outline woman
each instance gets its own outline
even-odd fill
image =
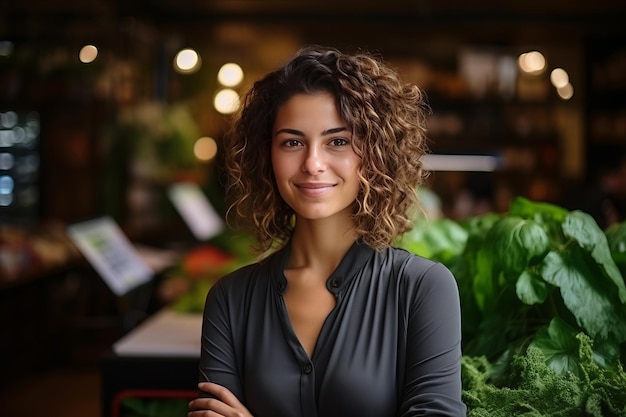
[[[221,279],[209,292],[204,313],[199,387],[205,397],[191,401],[189,417],[216,416],[296,417],[301,416],[345,417],[434,415],[465,416],[465,407],[461,400],[460,361],[460,311],[457,284],[446,267],[391,246],[397,237],[411,228],[417,199],[415,190],[424,177],[420,160],[426,151],[424,126],[425,106],[423,94],[417,87],[403,84],[397,73],[370,54],[347,55],[333,49],[312,47],[301,49],[289,63],[255,83],[245,100],[227,150],[228,194],[233,198],[232,213],[257,237],[258,249],[272,254]]]

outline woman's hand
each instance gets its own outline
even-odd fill
[[[196,398],[189,403],[189,410],[188,417],[253,417],[243,404],[238,400],[236,396],[226,388],[217,384],[209,382],[203,382],[198,385],[200,390],[213,395],[218,398]]]

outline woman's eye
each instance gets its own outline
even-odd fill
[[[296,147],[300,145],[300,141],[295,139],[289,139],[283,142],[284,146],[289,147]]]
[[[330,143],[331,145],[336,146],[344,146],[348,144],[349,143],[348,140],[341,138],[335,138],[330,141]]]

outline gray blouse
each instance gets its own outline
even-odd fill
[[[327,282],[327,289],[336,296],[336,305],[323,324],[312,357],[308,356],[292,329],[282,294],[288,285],[284,273],[290,245],[260,262],[242,268],[220,279],[209,292],[204,310],[200,367],[200,381],[213,381],[230,389],[255,417],[376,417],[437,415],[442,416],[465,416],[466,408],[461,399],[461,338],[459,294],[455,279],[446,267],[398,248],[389,248],[379,253],[363,243],[354,243]]]

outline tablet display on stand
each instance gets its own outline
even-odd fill
[[[148,282],[153,278],[154,272],[144,261],[118,225],[111,217],[104,216],[68,226],[68,235],[83,255],[114,293],[119,296],[124,295],[140,285]]]
[[[181,182],[170,185],[167,192],[169,198],[196,240],[202,242],[206,242],[223,231],[225,227],[225,223],[210,202],[202,190],[197,184],[189,182]]]

